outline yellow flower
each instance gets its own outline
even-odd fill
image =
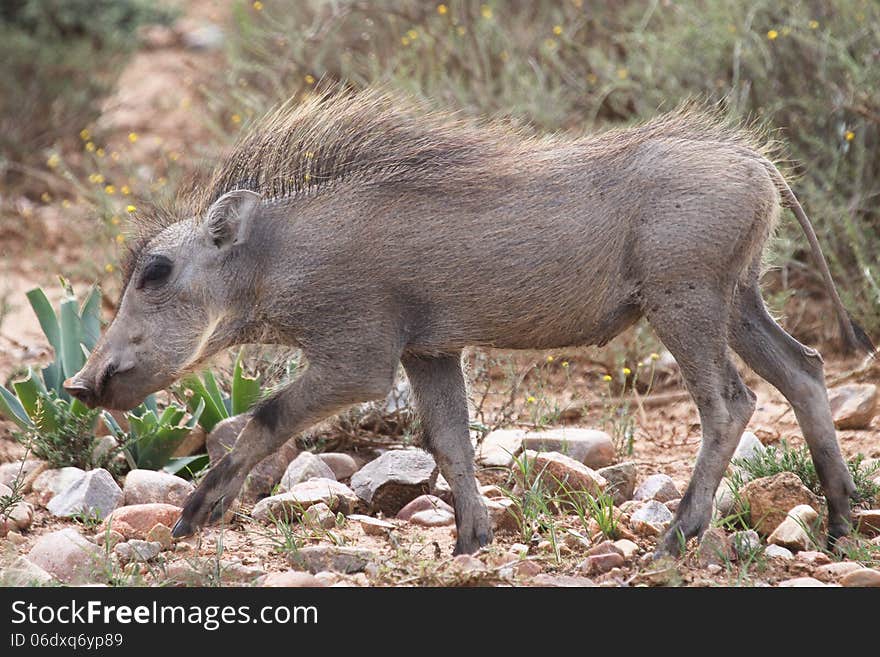
[[[655,361],[659,360],[660,357],[658,353],[654,352],[653,351],[650,355],[650,359],[653,361]]]
[[[602,377],[602,380],[606,382],[610,382],[612,381],[612,377],[609,375],[607,374]]]
[[[309,173],[305,173],[304,176],[304,178],[305,182],[309,182],[311,178],[311,176]]]
[[[852,141],[855,137],[855,133],[853,131],[847,130],[844,136],[845,140],[848,142]]]
[[[50,203],[52,199],[51,194],[47,192],[43,192],[41,195],[41,200],[45,203]]]
[[[410,42],[409,38],[407,36],[403,36],[402,38],[401,36],[401,44],[404,46],[408,46]]]
[[[308,159],[312,159],[314,156],[314,152],[312,151],[306,151],[305,156]]]
[[[810,20],[808,24],[810,29],[814,30],[818,29],[820,25],[818,21],[816,20]]]
[[[177,151],[173,151],[169,154],[169,158],[173,161],[177,161],[181,156],[180,153],[176,152]]]
[[[530,395],[527,398],[527,403],[532,404],[536,402],[536,398],[534,396]]]
[[[129,186],[127,185],[123,185],[120,189],[121,193],[124,195],[130,195],[131,191]]]
[[[126,212],[131,213],[137,212],[136,211],[136,207],[133,205],[130,204],[126,206]]]
[[[114,161],[118,161],[120,158],[120,153],[116,151],[112,151],[110,155],[111,159]]]
[[[618,69],[617,74],[618,78],[622,80],[624,80],[628,78],[628,69],[624,67]]]
[[[632,374],[632,370],[628,367],[624,367],[622,370],[622,373],[626,376],[628,376]]]
[[[53,153],[47,160],[46,164],[49,168],[53,169],[58,167],[60,163],[61,159],[57,154]]]
[[[61,204],[63,208],[68,209],[66,208],[70,208],[72,204],[71,203],[68,199],[64,199]]]
[[[550,49],[554,49],[556,47],[557,43],[554,39],[550,38],[547,38],[544,43],[546,48]]]
[[[772,41],[778,38],[779,34],[776,30],[770,29],[767,33],[767,38]]]
[[[114,271],[114,267],[111,263],[107,263],[104,268],[105,272],[109,274],[113,272]]]
[[[263,8],[263,3],[258,0],[255,0],[252,5],[255,11],[261,11]]]
[[[94,152],[96,149],[96,145],[92,142],[90,141],[85,144],[85,149],[89,152]]]
[[[94,173],[89,176],[89,181],[96,184],[103,184],[105,179],[103,175],[98,173]]]
[[[95,153],[99,157],[104,157],[105,153],[105,150],[102,148],[98,148]]]
[[[138,138],[139,138],[136,132],[130,132],[128,135],[128,139],[130,143],[134,143],[137,142]]]
[[[105,193],[109,195],[114,195],[116,191],[116,190],[115,186],[111,185],[107,185],[104,189]]]
[[[589,84],[596,84],[598,81],[598,77],[595,73],[591,73],[587,75],[587,80]]]
[[[458,26],[456,29],[458,35],[462,36],[466,33],[466,29],[462,26]]]
[[[447,5],[443,4],[439,4],[436,9],[437,9],[437,13],[440,15],[446,15],[448,11]]]
[[[125,240],[125,236],[121,233],[116,235],[115,239],[118,244],[122,244]]]
[[[569,362],[567,361],[562,361],[561,366],[564,368],[568,368],[569,366]]]
[[[418,33],[415,29],[410,29],[407,33],[407,35],[410,39],[414,41],[418,38]]]
[[[485,19],[491,19],[493,14],[492,10],[489,6],[484,4],[480,8],[481,15]]]
[[[552,363],[554,361],[554,357],[552,355],[548,355],[546,358],[546,359],[548,363]]]
[[[312,85],[315,83],[315,79],[311,74],[307,74],[306,76],[305,74],[304,80],[307,84]]]
[[[230,118],[233,124],[240,124],[242,119],[240,115],[238,114],[232,114]]]
[[[80,138],[84,141],[88,141],[90,137],[90,131],[87,129],[82,129],[79,134]]]
[[[554,34],[558,36],[562,34],[563,30],[561,25],[555,25],[552,30]]]

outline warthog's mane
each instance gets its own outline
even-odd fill
[[[619,128],[580,136],[562,133],[542,136],[506,120],[476,122],[453,112],[433,110],[426,103],[375,88],[356,92],[335,86],[297,103],[292,99],[266,115],[247,131],[216,167],[207,184],[196,191],[184,192],[173,206],[155,208],[142,213],[124,270],[128,278],[144,245],[163,228],[186,217],[203,218],[208,206],[229,190],[244,189],[256,191],[267,203],[319,194],[344,181],[360,181],[399,193],[417,193],[463,196],[476,189],[506,191],[511,175],[562,168],[575,152],[585,157],[615,157],[652,139],[708,141],[737,146],[766,154],[770,144],[765,135],[751,127],[731,125],[720,109],[695,101],[634,127]]]

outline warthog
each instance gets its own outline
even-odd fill
[[[128,409],[224,348],[240,343],[271,342],[300,347],[309,364],[304,374],[256,407],[230,453],[217,463],[187,502],[173,533],[181,537],[220,517],[239,492],[248,470],[295,434],[350,405],[385,396],[401,362],[409,378],[424,429],[424,442],[452,487],[457,525],[456,553],[471,553],[490,542],[493,530],[476,486],[461,354],[466,346],[543,349],[605,344],[644,315],[676,360],[699,410],[703,437],[692,480],[659,550],[673,551],[681,538],[699,535],[710,522],[713,496],[755,405],[755,395],[745,386],[729,355],[728,346],[793,405],[826,493],[831,537],[848,532],[853,482],[838,445],[827,399],[820,354],[789,336],[768,314],[759,291],[760,256],[783,204],[792,209],[806,235],[837,313],[846,346],[872,352],[873,346],[844,310],[807,217],[780,173],[762,151],[761,141],[747,130],[726,128],[707,112],[681,110],[636,127],[580,137],[530,135],[496,123],[477,125],[374,91],[351,93],[332,91],[273,113],[242,139],[197,197],[173,212],[152,212],[145,235],[131,250],[119,311],[80,373],[64,383],[67,390],[90,406]]]

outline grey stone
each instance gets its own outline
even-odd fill
[[[669,525],[673,519],[673,515],[665,505],[656,500],[650,500],[631,515],[631,525],[634,531],[639,534],[645,536],[656,536],[663,532]]]
[[[432,456],[421,450],[393,450],[386,453],[366,465],[351,477],[351,486],[355,493],[373,510],[379,510],[389,516],[393,516],[410,501],[421,495],[428,493],[435,482],[437,474],[437,466]]]
[[[337,480],[349,479],[359,468],[357,461],[350,455],[345,453],[322,453],[317,456],[330,468]]]
[[[126,542],[119,543],[114,547],[114,551],[121,563],[136,562],[148,562],[154,560],[162,552],[162,544],[156,541],[148,541],[133,539]]]
[[[7,567],[0,572],[0,586],[9,587],[26,587],[51,585],[55,581],[52,575],[42,568],[23,556],[19,556]]]
[[[735,532],[731,537],[731,544],[738,559],[742,560],[752,556],[761,549],[762,545],[761,540],[756,531],[750,530]]]
[[[318,478],[335,480],[336,477],[333,471],[324,461],[314,454],[310,452],[304,451],[299,454],[287,467],[285,472],[280,481],[279,492],[285,492],[291,489],[295,485],[309,480]]]
[[[804,504],[791,509],[786,517],[774,530],[768,538],[768,543],[781,546],[790,550],[799,551],[806,550],[812,545],[812,541],[806,529],[811,527],[818,517],[817,511],[808,505]]]
[[[19,461],[8,463],[0,464],[0,483],[12,488],[15,481],[19,478],[22,482],[28,479],[30,475],[43,468],[45,464],[41,461],[36,459],[26,459],[23,463]]]
[[[188,497],[194,490],[193,484],[180,477],[164,472],[142,469],[136,469],[129,472],[125,480],[123,489],[125,505],[130,505],[152,503],[163,503],[182,507]]]
[[[851,384],[834,387],[828,391],[829,400],[835,425],[840,430],[848,429],[855,430],[868,428],[877,412],[878,400],[878,387],[874,384],[868,383],[864,384]]]
[[[89,541],[73,528],[66,528],[39,537],[27,555],[29,560],[65,584],[81,584],[91,582],[99,570],[101,552],[100,548]]]
[[[601,468],[596,472],[605,479],[608,483],[605,491],[611,493],[615,505],[619,506],[633,497],[636,482],[637,472],[635,462],[626,462]]]
[[[556,452],[564,454],[594,469],[605,467],[613,464],[616,458],[616,451],[610,435],[603,431],[579,428],[564,428],[528,433],[522,439],[522,448],[542,452]]]
[[[353,573],[363,571],[369,563],[375,559],[375,554],[369,550],[357,548],[319,545],[302,548],[290,554],[288,558],[292,566],[304,568],[313,574],[323,571],[331,571],[345,573]]]
[[[514,458],[522,449],[523,438],[527,432],[517,429],[498,429],[487,434],[478,446],[476,452],[476,462],[485,467],[508,467],[512,465]]]
[[[52,515],[58,517],[71,517],[81,514],[102,519],[106,517],[122,503],[123,492],[108,471],[99,468],[85,473],[76,481],[63,491],[51,499],[46,507]]]
[[[38,504],[45,506],[53,497],[67,488],[85,474],[84,470],[80,468],[71,466],[62,468],[45,470],[37,476],[32,485],[32,491],[35,493]]]
[[[324,529],[330,529],[336,526],[337,517],[334,513],[325,502],[320,502],[311,506],[304,511],[302,515],[303,523],[310,526],[320,527]]]
[[[662,503],[682,497],[675,484],[669,475],[661,474],[654,474],[645,479],[642,483],[636,490],[633,496],[634,500],[655,500]]]
[[[262,499],[255,506],[252,511],[252,515],[255,519],[263,521],[280,520],[289,520],[300,517],[303,511],[316,504],[323,503],[332,511],[339,511],[346,514],[354,510],[358,503],[358,498],[349,487],[333,479],[313,479],[296,485],[287,492]]]
[[[450,513],[454,513],[453,508],[441,499],[432,495],[422,495],[408,503],[397,513],[396,518],[400,520],[408,521],[416,513],[428,510],[441,510]]]
[[[764,555],[769,558],[775,558],[785,560],[793,560],[795,555],[789,550],[781,546],[771,544],[765,548]]]

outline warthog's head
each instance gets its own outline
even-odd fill
[[[260,212],[260,196],[252,191],[238,190],[227,193],[211,205],[205,217],[184,220],[169,224],[134,253],[129,276],[115,317],[79,373],[64,382],[64,389],[90,407],[99,406],[123,410],[133,408],[149,394],[168,385],[208,357],[234,342],[242,327],[241,309],[233,313],[234,300],[253,277],[253,267],[243,267],[240,261],[254,216]]]

